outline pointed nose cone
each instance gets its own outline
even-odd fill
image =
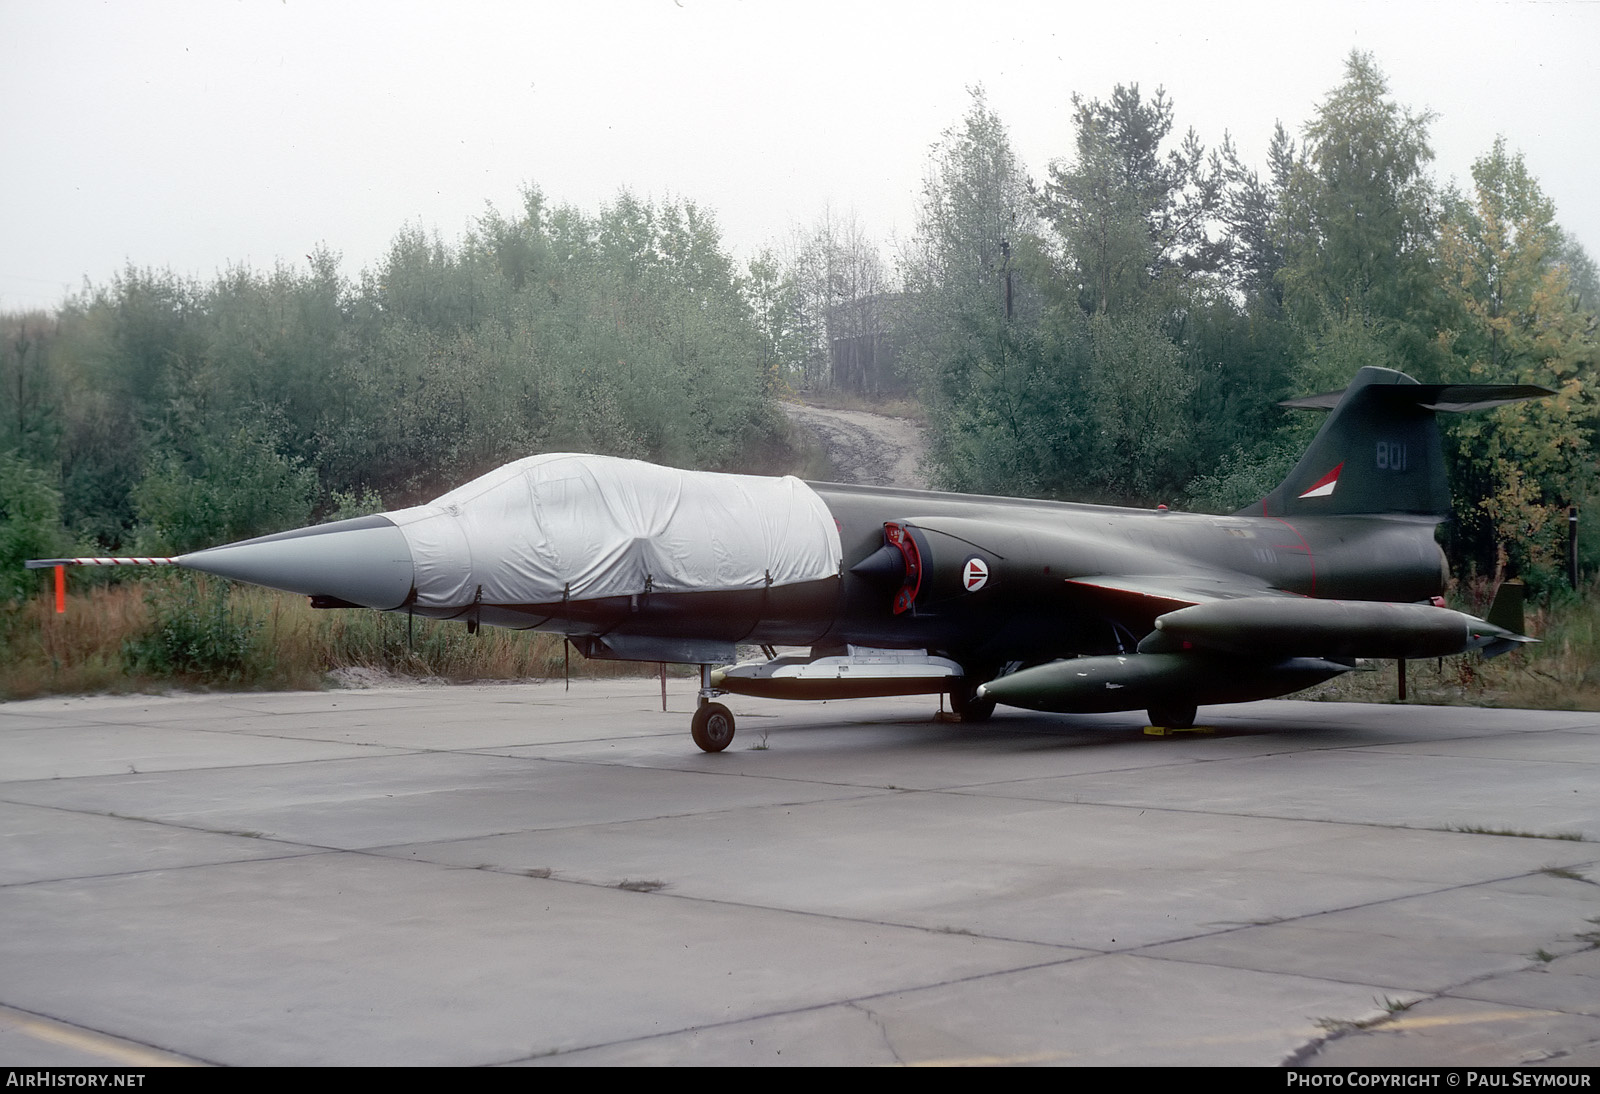
[[[187,554],[174,559],[178,564],[218,576],[355,605],[384,609],[400,608],[407,600],[413,587],[413,559],[404,533],[384,515],[373,515],[280,533]]]

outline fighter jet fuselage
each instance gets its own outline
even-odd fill
[[[631,637],[833,648],[856,646],[927,649],[964,661],[1003,664],[1133,648],[1160,614],[1191,603],[1178,588],[1204,589],[1210,576],[1305,596],[1374,601],[1421,601],[1442,594],[1449,574],[1430,519],[1409,517],[1283,518],[1216,516],[809,482],[837,523],[843,555],[838,576],[786,586],[693,593],[659,593],[576,602],[496,606],[485,622],[612,638]],[[903,558],[889,557],[876,571],[866,564],[884,551],[888,525],[898,525],[915,544],[921,566],[920,581],[909,584]],[[1129,594],[1113,581],[1129,574],[1173,590],[1171,597]],[[912,594],[904,611],[892,610],[902,591]],[[460,618],[460,609],[422,613]]]

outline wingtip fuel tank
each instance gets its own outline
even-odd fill
[[[1141,653],[1194,647],[1252,658],[1281,656],[1285,651],[1334,658],[1404,659],[1452,656],[1503,641],[1527,640],[1492,623],[1447,608],[1426,604],[1249,597],[1194,605],[1157,617],[1154,632],[1139,644]]]

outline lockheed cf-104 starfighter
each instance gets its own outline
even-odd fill
[[[1434,532],[1451,508],[1435,412],[1480,409],[1549,393],[1537,387],[1421,384],[1395,371],[1368,367],[1343,391],[1284,404],[1330,411],[1310,447],[1277,489],[1237,514],[1218,516],[690,471],[597,455],[538,454],[497,469],[424,505],[261,537],[160,561],[309,596],[314,607],[373,609],[566,635],[586,656],[697,664],[702,682],[692,737],[707,752],[727,747],[736,723],[721,694],[807,699],[947,693],[962,720],[982,721],[1000,704],[1060,713],[1147,709],[1153,724],[1192,725],[1197,706],[1278,697],[1352,670],[1359,659],[1436,657],[1480,649],[1493,656],[1527,640],[1503,598],[1485,621],[1442,606],[1448,571]],[[766,659],[735,664],[739,645],[763,647]],[[809,652],[774,656],[775,646],[802,647]],[[37,560],[36,565],[127,561]]]

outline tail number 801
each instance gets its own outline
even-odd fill
[[[1399,471],[1406,471],[1408,466],[1408,446],[1404,443],[1377,441],[1376,446],[1376,466],[1378,470]]]

